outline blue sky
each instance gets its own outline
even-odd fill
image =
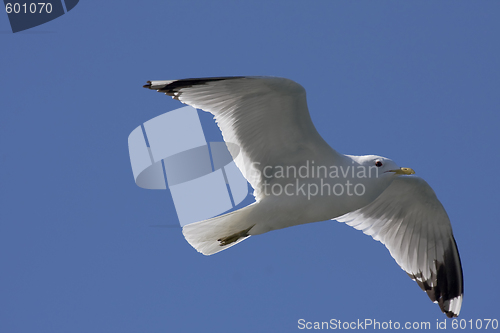
[[[498,262],[500,225],[498,220],[500,119],[499,2],[495,1],[404,1],[280,1],[242,2],[82,1],[69,13],[38,27],[12,35],[6,14],[0,15],[1,67],[0,158],[0,332],[291,332],[298,331],[298,320],[315,321],[371,319],[396,322],[442,321],[446,318],[396,263],[382,244],[343,224],[332,221],[304,225],[259,235],[209,258],[198,253],[183,238],[169,191],[142,190],[134,182],[127,147],[128,134],[143,122],[183,105],[167,97],[142,88],[147,80],[234,75],[270,75],[291,78],[306,87],[311,116],[320,134],[339,152],[352,155],[375,154],[390,157],[400,165],[411,167],[432,186],[451,218],[464,270],[465,294],[460,319],[500,319],[498,308],[500,266]]]

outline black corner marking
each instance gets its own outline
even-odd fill
[[[29,1],[14,1],[4,0],[5,10],[6,10],[13,33],[19,32],[25,30],[41,25],[57,18],[63,15],[67,12],[72,9],[78,4],[79,0],[47,0],[43,2]]]
[[[67,12],[68,12],[72,9],[78,4],[79,0],[64,0]]]

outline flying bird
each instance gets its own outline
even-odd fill
[[[341,154],[328,145],[314,127],[308,111],[305,88],[290,79],[273,77],[218,77],[192,79],[149,81],[144,87],[164,93],[183,103],[213,114],[236,165],[254,189],[255,203],[233,212],[184,226],[183,233],[187,241],[199,252],[210,255],[230,247],[254,235],[297,225],[333,219],[350,225],[384,244],[401,268],[417,283],[448,317],[458,317],[463,299],[463,277],[460,259],[449,218],[444,208],[427,182],[416,176],[411,168],[402,168],[389,158],[374,155],[356,156]]]

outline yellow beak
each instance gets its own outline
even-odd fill
[[[415,172],[414,170],[410,168],[406,168],[402,167],[402,168],[394,170],[390,170],[386,172],[394,172],[396,174],[406,175],[410,175],[415,174]]]

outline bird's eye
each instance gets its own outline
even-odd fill
[[[380,161],[376,161],[375,166],[380,167],[384,164]]]

